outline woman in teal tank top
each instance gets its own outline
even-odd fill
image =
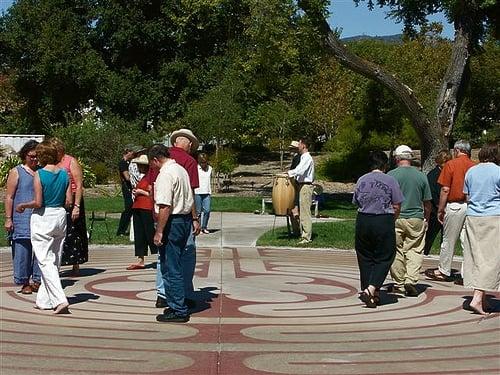
[[[27,208],[34,208],[31,218],[31,242],[42,273],[42,281],[37,296],[35,308],[42,309],[53,309],[55,314],[69,313],[69,304],[63,290],[59,276],[59,270],[63,245],[66,231],[66,207],[70,207],[72,203],[72,196],[67,172],[57,166],[58,156],[56,148],[45,140],[37,146],[36,150],[39,162],[44,167],[36,172],[34,179],[34,201],[23,203],[16,206],[16,212],[22,212]]]

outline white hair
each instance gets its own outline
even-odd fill
[[[469,155],[471,154],[471,146],[469,142],[464,140],[457,140],[454,145],[454,149],[466,154]]]

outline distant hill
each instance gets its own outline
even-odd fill
[[[377,36],[361,35],[343,38],[340,40],[343,42],[353,42],[363,40],[378,40],[383,41],[389,43],[401,43],[402,41],[402,34],[395,34],[393,35]]]

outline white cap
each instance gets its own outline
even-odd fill
[[[401,145],[397,147],[394,152],[394,156],[396,156],[405,158],[409,158],[409,159],[413,158],[413,152],[412,150],[409,146],[405,145]]]

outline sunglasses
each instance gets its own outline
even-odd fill
[[[27,156],[31,159],[37,159],[37,155],[28,154]]]

